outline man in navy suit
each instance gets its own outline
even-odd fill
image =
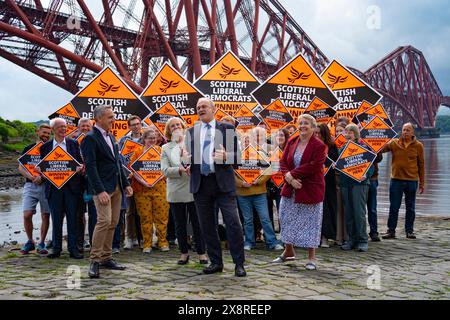
[[[128,197],[132,196],[133,192],[121,165],[118,148],[115,138],[110,131],[114,122],[115,116],[111,106],[97,106],[94,110],[94,116],[96,123],[92,131],[87,134],[82,142],[81,147],[83,156],[85,163],[90,193],[94,195],[94,201],[97,211],[97,222],[94,231],[90,256],[91,263],[89,270],[89,277],[94,278],[99,278],[99,267],[116,270],[124,270],[125,268],[112,259],[112,243],[115,229],[119,220],[121,207],[122,193],[125,192]]]
[[[221,245],[218,233],[218,227],[216,221],[216,203],[221,211],[226,226],[228,242],[235,266],[235,275],[239,277],[247,276],[244,267],[245,259],[243,233],[237,210],[235,179],[233,167],[240,162],[240,154],[237,137],[234,126],[230,124],[216,121],[214,116],[216,111],[213,101],[207,98],[199,98],[197,105],[197,112],[201,121],[187,131],[186,149],[191,156],[191,165],[189,169],[190,177],[190,192],[193,193],[203,234],[211,264],[202,271],[206,274],[210,274],[223,271],[223,263]]]
[[[82,201],[83,185],[82,174],[83,166],[77,167],[77,172],[65,185],[58,189],[49,181],[46,181],[45,190],[46,197],[48,200],[52,222],[52,231],[53,251],[46,256],[49,258],[56,258],[60,256],[62,249],[62,232],[64,216],[66,216],[68,241],[68,249],[71,258],[82,259],[83,255],[78,250],[76,242],[77,232],[77,209],[79,201]],[[67,124],[65,120],[61,118],[54,118],[49,122],[54,134],[54,138],[42,145],[40,149],[42,159],[58,146],[67,152],[77,161],[81,164],[82,160],[78,143],[79,142],[65,137],[67,128]]]

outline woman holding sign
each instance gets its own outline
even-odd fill
[[[294,246],[308,248],[309,261],[305,266],[307,270],[316,270],[315,249],[319,246],[321,238],[322,216],[325,187],[323,169],[327,154],[327,146],[313,134],[318,124],[311,115],[303,114],[298,118],[299,135],[288,141],[280,161],[280,168],[285,177],[285,183],[282,189],[280,207],[281,240],[286,244],[283,254],[272,262],[281,263],[295,259]]]
[[[165,177],[161,179],[152,186],[138,174],[133,174],[132,179],[132,187],[134,191],[137,210],[141,220],[141,228],[144,244],[143,249],[143,253],[151,253],[152,249],[153,227],[155,223],[156,231],[156,235],[158,239],[158,246],[161,251],[169,251],[169,244],[166,238],[167,232],[169,205],[166,201],[166,182]],[[141,139],[142,147],[137,148],[130,160],[131,164],[152,147],[160,152],[161,148],[156,145],[158,138],[158,133],[153,129],[147,129],[143,133]]]
[[[368,196],[368,192],[370,183],[370,179],[374,171],[373,165],[371,165],[367,172],[360,182],[350,177],[345,174],[341,174],[340,179],[340,185],[343,197],[346,229],[348,234],[348,241],[340,247],[344,250],[349,250],[356,249],[357,251],[364,252],[368,250],[368,238],[366,230],[366,207]],[[355,143],[361,145],[359,141],[360,137],[360,132],[358,126],[355,124],[350,124],[346,126],[345,133],[346,139]],[[339,150],[341,154],[345,148],[345,146]]]
[[[190,160],[187,156],[184,147],[184,139],[186,126],[180,118],[172,117],[167,121],[164,132],[166,138],[169,142],[162,147],[161,164],[161,169],[164,175],[167,179],[167,200],[169,204],[175,220],[175,229],[181,254],[180,260],[178,260],[178,265],[185,265],[189,262],[187,231],[187,227],[188,217],[192,225],[196,249],[201,264],[207,264],[208,262],[205,252],[206,252],[205,245],[202,235],[193,196],[189,191],[189,180],[188,169]]]

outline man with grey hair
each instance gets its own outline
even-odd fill
[[[230,124],[216,121],[214,116],[216,108],[212,100],[205,98],[200,98],[196,106],[200,121],[193,127],[188,130],[185,142],[187,152],[191,155],[190,178],[190,192],[193,193],[200,223],[211,264],[202,270],[206,274],[211,274],[223,271],[223,263],[222,252],[216,219],[216,203],[221,212],[226,226],[227,236],[231,254],[235,265],[235,276],[240,277],[246,276],[244,265],[245,260],[243,230],[237,211],[236,190],[233,166],[239,164],[241,157],[237,137],[234,126]]]
[[[52,222],[52,233],[53,251],[46,256],[49,258],[55,258],[59,257],[62,251],[62,232],[64,216],[66,217],[67,224],[68,244],[68,249],[71,258],[82,259],[83,255],[79,251],[76,244],[76,226],[77,208],[78,204],[81,200],[83,189],[82,174],[83,166],[77,167],[76,174],[58,190],[50,181],[46,180],[46,184],[45,193],[48,200]],[[54,118],[49,122],[54,134],[54,138],[45,143],[40,149],[42,159],[54,149],[59,146],[81,164],[82,160],[78,143],[74,140],[65,137],[67,129],[67,125],[66,120],[59,118]]]
[[[424,148],[422,143],[417,140],[414,134],[414,127],[410,122],[403,124],[401,137],[393,140],[383,148],[382,152],[392,152],[391,179],[389,191],[390,204],[387,233],[381,237],[384,239],[391,239],[396,238],[395,232],[397,225],[399,210],[401,206],[403,194],[405,194],[405,205],[406,209],[405,218],[405,226],[406,238],[411,239],[416,239],[414,232],[415,208],[416,194],[418,189],[421,195],[424,191],[425,183],[424,179],[425,175]]]
[[[110,131],[115,120],[115,115],[111,106],[97,106],[94,110],[94,116],[96,123],[92,131],[87,134],[82,142],[81,147],[86,167],[86,172],[88,179],[89,194],[93,194],[95,204],[97,211],[97,222],[94,230],[90,258],[91,262],[89,270],[89,278],[96,278],[100,277],[99,266],[110,269],[117,270],[124,270],[125,268],[112,259],[112,243],[115,229],[119,220],[122,198],[122,192],[125,192],[128,197],[132,196],[133,191],[123,170],[120,160],[118,147],[114,137]]]
[[[96,212],[95,205],[93,200],[87,200],[87,198],[83,198],[84,201],[80,201],[78,208],[77,219],[77,244],[78,250],[82,253],[84,250],[84,246],[89,247],[92,242],[92,236],[94,228],[96,221]],[[92,130],[93,125],[91,119],[83,117],[78,120],[78,129],[69,136],[76,140],[81,144],[82,139],[78,140],[81,135],[85,135]],[[89,244],[85,243],[84,236],[85,238],[85,231],[86,221],[85,216],[86,210],[88,213],[88,224]],[[84,176],[85,189],[87,189],[87,180]],[[87,203],[86,205],[85,200]]]

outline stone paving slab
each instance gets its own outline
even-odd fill
[[[143,255],[138,248],[115,255],[116,260],[128,267],[125,271],[113,271],[101,269],[101,279],[90,279],[87,275],[89,259],[78,260],[70,259],[66,252],[60,258],[51,260],[36,254],[22,256],[16,251],[8,252],[8,248],[0,248],[0,299],[109,300],[147,299],[200,300],[210,299],[233,300],[252,300],[263,299],[288,300],[411,299],[450,299],[450,220],[442,217],[416,217],[417,240],[406,239],[401,229],[397,231],[398,239],[369,244],[368,253],[344,252],[337,246],[317,249],[318,271],[304,270],[307,254],[304,249],[297,249],[297,260],[284,264],[272,264],[271,260],[280,253],[266,250],[264,244],[258,244],[257,249],[245,253],[248,276],[244,278],[234,278],[234,266],[228,251],[224,251],[224,273],[204,275],[194,253],[188,265],[179,267],[176,263],[180,254],[174,246],[170,252],[153,251],[150,256]],[[68,268],[80,270],[80,287],[76,287],[76,276]],[[386,224],[386,220],[383,216],[379,222],[381,231]],[[378,288],[375,271],[380,270]],[[399,226],[404,224],[400,219]]]

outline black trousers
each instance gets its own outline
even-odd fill
[[[198,214],[201,229],[211,263],[216,264],[223,265],[222,250],[218,232],[218,227],[215,210],[215,202],[222,213],[224,222],[226,227],[227,237],[231,255],[235,264],[243,264],[245,260],[244,249],[244,240],[242,227],[237,210],[237,204],[235,192],[222,193],[218,187],[215,174],[211,174],[207,176],[201,176],[201,184],[198,192],[194,194],[194,199]]]
[[[76,241],[77,233],[77,214],[78,202],[80,199],[80,195],[72,193],[66,185],[57,191],[53,191],[51,195],[48,199],[50,209],[52,224],[52,232],[53,252],[62,252],[63,234],[63,222],[65,216],[67,221],[68,251],[71,252],[77,252],[78,250]]]
[[[187,203],[170,203],[170,209],[173,215],[174,219],[176,236],[178,240],[178,245],[182,254],[187,254],[189,249],[187,238],[187,226],[188,218],[192,225],[195,244],[196,251],[198,255],[205,254],[205,243],[201,231],[196,209],[194,202],[189,202]]]

